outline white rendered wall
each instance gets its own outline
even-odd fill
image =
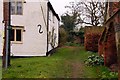
[[[24,26],[25,33],[24,31],[23,34],[23,42],[24,43],[20,44],[11,43],[11,48],[13,56],[46,56],[47,48],[47,26],[46,26],[43,18],[43,14],[41,10],[41,7],[39,2],[29,2],[25,1],[27,2],[23,4],[23,15],[12,15],[12,25],[15,26]],[[41,2],[42,7],[44,11],[43,10],[45,18],[47,24],[47,2]],[[39,27],[36,26],[39,24],[41,24],[43,32],[42,34],[39,34]]]
[[[57,18],[55,16],[55,24],[54,22],[55,28],[55,32],[57,35],[56,34],[57,38],[56,36],[56,42],[55,47],[57,47],[59,43],[59,22]]]
[[[59,22],[55,15],[52,13],[51,9],[49,14],[51,18],[50,17],[49,24],[49,32],[53,33],[52,32],[52,28],[56,29],[54,31],[54,32],[56,35],[56,39],[54,48],[56,48],[58,46],[58,42],[59,32],[58,33],[59,25],[58,24]],[[48,45],[48,51],[52,50],[53,49],[50,43]],[[54,22],[53,19],[53,15],[54,15]]]

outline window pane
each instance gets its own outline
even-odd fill
[[[22,2],[20,1],[18,2],[17,3],[17,14],[22,14]]]
[[[11,14],[15,14],[15,2],[11,2]]]
[[[14,41],[14,36],[15,38],[14,31],[16,30],[12,29],[11,31],[10,40],[13,41]]]
[[[21,30],[20,29],[16,29],[16,41],[21,41]]]
[[[53,16],[53,24],[54,22],[54,14]]]
[[[49,10],[49,20],[51,20],[51,12]]]

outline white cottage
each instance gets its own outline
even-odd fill
[[[37,2],[31,2],[28,0],[12,0],[11,5],[11,24],[12,28],[11,35],[11,55],[14,56],[46,56],[50,51],[58,46],[58,41],[59,35],[58,37],[59,20],[60,20],[58,16],[54,10],[50,2],[46,0],[37,0]]]

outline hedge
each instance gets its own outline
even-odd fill
[[[100,33],[87,33],[89,34],[85,34],[85,41],[84,45],[86,50],[89,51],[97,52],[98,50],[98,41],[101,35]]]

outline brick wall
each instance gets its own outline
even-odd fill
[[[4,8],[3,6],[3,11],[4,13],[3,12],[4,20],[4,21],[8,21],[9,17],[9,3],[8,2],[4,2],[3,4]]]
[[[104,26],[106,27],[103,33],[102,34],[102,35],[99,41],[99,50],[98,50],[100,55],[104,55],[104,61],[106,66],[110,66],[114,64],[117,64],[118,62],[118,58],[119,52],[117,50],[118,40],[118,36],[119,38],[120,34],[118,34],[120,30],[120,22],[119,18],[120,12],[119,14],[120,11],[118,12],[111,17],[105,24]]]

